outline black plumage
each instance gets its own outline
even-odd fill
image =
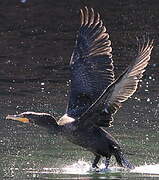
[[[53,129],[75,144],[83,147],[92,152],[95,156],[94,162],[91,165],[96,168],[101,156],[105,156],[106,160],[105,166],[108,167],[110,158],[113,154],[114,155],[119,165],[128,168],[134,168],[125,157],[118,143],[108,132],[103,129],[103,127],[109,127],[113,120],[113,116],[121,106],[124,101],[125,101],[136,91],[138,83],[144,72],[149,60],[153,46],[153,41],[145,38],[139,44],[139,49],[137,55],[127,69],[114,81],[114,77],[112,55],[111,41],[109,40],[109,36],[98,13],[96,14],[93,9],[88,10],[87,6],[81,12],[81,26],[77,34],[77,38],[71,59],[70,64],[71,78],[69,102],[66,110],[66,114],[57,121],[54,117],[49,114],[44,113],[26,112],[16,115],[8,115],[6,119],[12,119],[27,123],[33,123],[47,128],[53,131]]]
[[[99,14],[94,15],[94,10],[91,8],[90,13],[86,7],[84,10],[81,10],[81,26],[77,34],[76,44],[74,48],[70,63],[71,79],[71,88],[70,97],[66,113],[70,116],[76,118],[80,117],[82,113],[84,113],[88,108],[101,94],[114,80],[113,64],[111,50],[112,52],[111,44],[108,33],[107,34],[106,29],[101,20]]]

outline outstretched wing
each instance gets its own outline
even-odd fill
[[[112,51],[111,45],[111,41],[109,40],[109,36],[103,23],[98,13],[95,14],[93,9],[88,10],[86,6],[85,9],[81,11],[81,26],[77,34],[77,38],[76,42],[71,59],[70,63],[71,77],[71,85],[70,96],[66,114],[67,113],[70,116],[75,118],[80,117],[101,94],[104,90],[106,88],[114,81],[114,77],[112,57],[111,51]]]
[[[151,53],[153,46],[153,41],[147,40],[147,43],[144,38],[144,40],[143,45],[139,44],[139,49],[138,54],[134,62],[132,62],[126,70],[115,82],[110,85],[96,101],[84,114],[80,117],[81,121],[85,121],[85,123],[90,123],[90,122],[99,126],[103,126],[108,127],[113,119],[112,115],[121,107],[122,103],[128,99],[129,97],[133,95],[137,88],[139,80],[143,76],[143,72],[144,72],[150,58]]]

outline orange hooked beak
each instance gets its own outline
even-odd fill
[[[15,120],[25,123],[29,123],[29,119],[24,117],[21,117],[17,115],[9,115],[5,118],[11,120]]]

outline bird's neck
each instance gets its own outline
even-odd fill
[[[66,114],[65,114],[59,119],[58,124],[60,126],[62,126],[67,124],[72,123],[76,120],[75,119],[71,117]]]

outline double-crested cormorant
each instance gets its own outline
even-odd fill
[[[134,167],[125,157],[118,143],[108,132],[103,129],[103,127],[109,127],[113,120],[113,116],[121,106],[124,101],[125,101],[136,91],[139,80],[141,78],[150,58],[151,51],[153,47],[153,41],[148,38],[143,38],[142,42],[138,42],[139,50],[134,60],[124,72],[115,80],[114,78],[111,42],[99,14],[94,12],[92,8],[89,11],[86,6],[81,12],[81,25],[77,34],[77,39],[70,62],[71,80],[71,87],[69,100],[66,112],[58,121],[52,115],[45,113],[25,112],[18,115],[7,115],[7,119],[17,120],[26,123],[31,123],[51,129],[52,127],[73,143],[83,147],[92,152],[95,156],[92,167],[96,168],[101,156],[106,157],[105,165],[107,169],[111,156],[114,155],[119,165],[130,169]]]

